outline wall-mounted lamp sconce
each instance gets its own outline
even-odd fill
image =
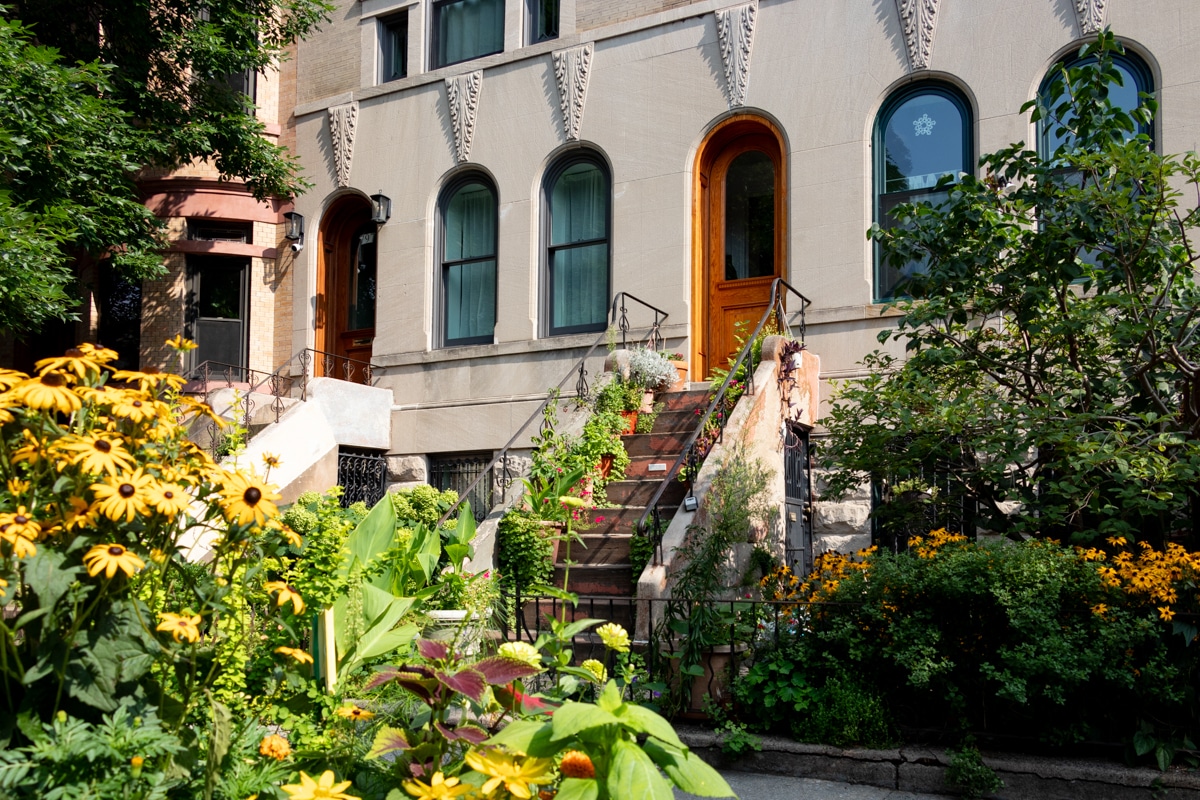
[[[389,220],[391,212],[391,199],[380,192],[370,196],[372,204],[372,221],[381,225],[385,223]]]
[[[292,242],[291,248],[294,252],[298,252],[303,248],[304,242],[304,218],[302,214],[294,212],[285,212],[283,215],[287,223],[287,228],[284,237]]]

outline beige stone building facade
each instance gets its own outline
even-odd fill
[[[1157,149],[1170,154],[1195,149],[1200,141],[1200,64],[1193,55],[1200,19],[1193,0],[761,0],[736,4],[723,0],[341,0],[330,24],[296,48],[294,147],[315,187],[294,204],[307,221],[309,244],[293,262],[290,319],[275,306],[275,325],[290,324],[275,355],[308,347],[372,363],[377,384],[393,391],[390,453],[420,459],[498,450],[596,337],[616,293],[625,291],[665,311],[668,348],[686,354],[698,380],[728,352],[735,321],[758,318],[772,278],[782,277],[813,301],[806,318],[808,346],[821,357],[824,398],[830,381],[852,376],[889,319],[880,313],[898,275],[881,267],[865,231],[899,201],[930,199],[939,176],[974,170],[979,156],[1017,141],[1047,146],[1020,106],[1037,95],[1051,68],[1108,25],[1124,45],[1128,91],[1152,91],[1161,107],[1150,133]],[[832,528],[861,529],[865,511],[829,509]],[[371,196],[391,202],[385,219]]]

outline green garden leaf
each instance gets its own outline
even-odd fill
[[[686,747],[679,739],[674,729],[666,719],[653,711],[644,707],[629,703],[623,706],[616,714],[623,725],[636,733],[647,734],[685,751]]]
[[[731,797],[736,795],[723,777],[713,768],[693,753],[664,744],[653,739],[648,739],[643,746],[645,752],[667,775],[678,788],[691,794],[707,797]]]
[[[555,741],[571,737],[593,728],[597,728],[606,725],[617,725],[620,721],[616,716],[596,706],[587,703],[567,702],[555,712],[551,722],[553,732],[552,737]]]
[[[606,783],[609,796],[613,798],[637,798],[641,800],[673,800],[674,796],[669,783],[659,772],[651,758],[637,745],[619,738],[613,745],[611,761]]]
[[[512,751],[523,752],[532,757],[543,758],[556,754],[563,745],[552,740],[552,725],[550,721],[542,722],[530,720],[517,720],[508,725],[484,743],[492,745],[501,745]]]
[[[410,745],[403,730],[389,726],[384,726],[376,734],[371,748],[367,755],[367,759],[375,759],[387,754],[402,751],[409,749]]]
[[[555,796],[556,800],[596,800],[599,796],[599,785],[596,779],[566,778],[561,783]]]

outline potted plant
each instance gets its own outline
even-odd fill
[[[682,354],[677,352],[669,352],[663,351],[663,355],[668,359],[675,368],[677,372],[677,378],[671,389],[681,391],[687,388],[689,371],[689,364]]]
[[[639,409],[642,405],[645,392],[644,385],[623,379],[619,374],[613,374],[612,378],[599,389],[593,404],[595,414],[610,413],[619,415],[624,420],[624,426],[618,433],[631,434],[635,432]]]
[[[629,382],[645,387],[646,391],[650,393],[655,393],[667,390],[676,382],[678,372],[667,356],[659,352],[643,348],[631,350],[629,361]]]

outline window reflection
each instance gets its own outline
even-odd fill
[[[774,164],[764,152],[751,150],[743,153],[734,158],[727,171],[725,181],[725,280],[731,280],[773,276],[775,272],[775,187]]]

